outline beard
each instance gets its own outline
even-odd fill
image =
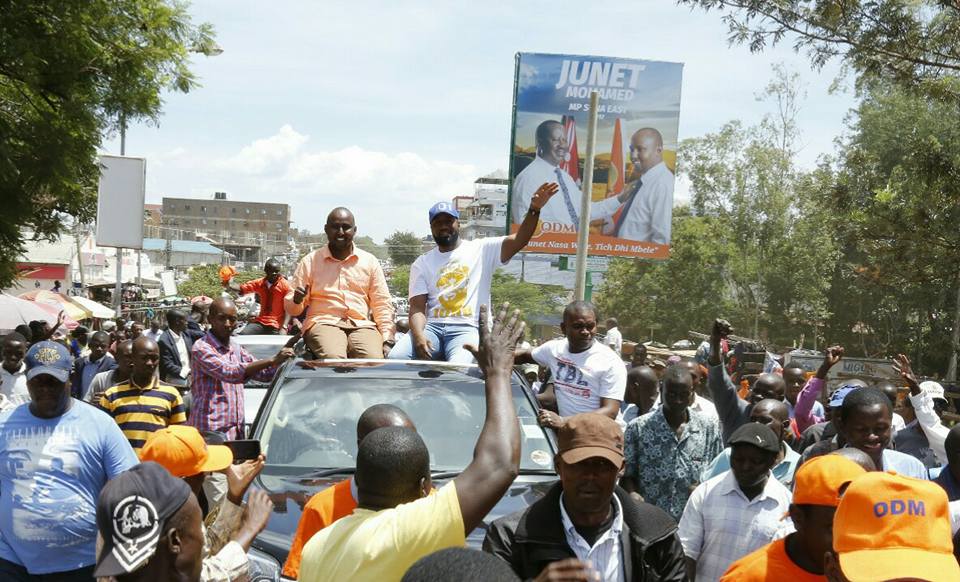
[[[433,236],[434,240],[439,246],[448,247],[455,246],[459,239],[459,232],[453,232],[452,234],[443,236]]]

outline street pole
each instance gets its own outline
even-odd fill
[[[118,247],[116,250],[116,280],[114,294],[114,308],[116,312],[116,316],[120,318],[121,312],[122,276],[122,259],[123,249]],[[125,115],[121,114],[120,119],[120,152],[121,156],[125,156],[125,134],[126,124]]]
[[[590,208],[592,193],[596,139],[596,130],[598,114],[599,93],[591,90],[588,122],[586,154],[580,212],[577,242],[575,298],[584,301],[586,288],[586,262],[588,251]]]

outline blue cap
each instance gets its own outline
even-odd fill
[[[429,211],[429,218],[431,223],[440,214],[447,214],[458,220],[459,218],[459,213],[453,205],[448,202],[437,202]]]
[[[65,383],[69,378],[72,367],[72,358],[67,348],[59,343],[51,341],[42,341],[31,346],[25,357],[25,362],[27,367],[26,378],[29,380],[39,375],[48,374]]]
[[[846,396],[862,386],[846,384],[841,386],[831,394],[828,404],[829,407],[834,408],[839,408],[841,407]]]

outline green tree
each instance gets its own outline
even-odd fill
[[[202,295],[214,298],[220,297],[224,290],[219,275],[220,265],[202,265],[191,268],[186,279],[177,285],[179,294],[186,297],[193,297]],[[236,283],[241,284],[264,276],[262,270],[254,268],[237,272],[233,279]]]
[[[408,297],[409,285],[410,265],[400,265],[393,268],[388,279],[388,285],[392,294],[401,297]]]
[[[394,265],[411,265],[421,253],[421,241],[416,235],[409,231],[397,231],[385,239],[384,243],[390,258]]]
[[[520,309],[523,316],[544,315],[556,315],[562,310],[565,293],[561,286],[543,285],[522,281],[507,273],[498,270],[494,274],[491,285],[491,301],[497,308],[505,302],[509,302],[512,308]]]
[[[26,237],[53,241],[68,224],[65,214],[85,223],[94,220],[99,169],[96,156],[102,137],[132,120],[158,121],[161,112],[163,90],[187,92],[198,84],[189,67],[189,52],[213,54],[216,49],[210,24],[192,24],[185,2],[174,0],[90,0],[77,3],[46,0],[9,0],[3,4],[0,26],[0,197],[5,205],[0,217],[0,286],[7,286],[16,276],[15,262],[24,251]]]
[[[839,58],[865,80],[891,80],[903,87],[917,89],[925,94],[950,99],[960,97],[960,45],[957,41],[957,33],[960,28],[960,12],[956,4],[926,0],[879,0],[871,2],[850,2],[843,0],[830,0],[785,2],[776,0],[678,0],[682,4],[721,12],[728,26],[730,43],[747,45],[754,53],[788,39],[792,40],[794,49],[806,52],[815,68],[820,68],[831,59]]]
[[[874,85],[865,92],[851,124],[835,186],[822,199],[840,223],[837,230],[848,250],[845,257],[853,274],[851,278],[860,295],[869,301],[860,336],[870,334],[869,349],[884,355],[911,350],[922,353],[924,346],[935,346],[929,362],[938,368],[947,367],[947,378],[955,380],[960,339],[960,219],[960,118],[956,104],[934,101],[885,85]]]

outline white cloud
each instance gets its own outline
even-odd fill
[[[220,161],[219,167],[248,174],[260,174],[283,162],[296,154],[308,140],[308,136],[299,133],[287,124],[280,128],[278,133],[270,137],[256,140],[244,148],[236,155]]]

